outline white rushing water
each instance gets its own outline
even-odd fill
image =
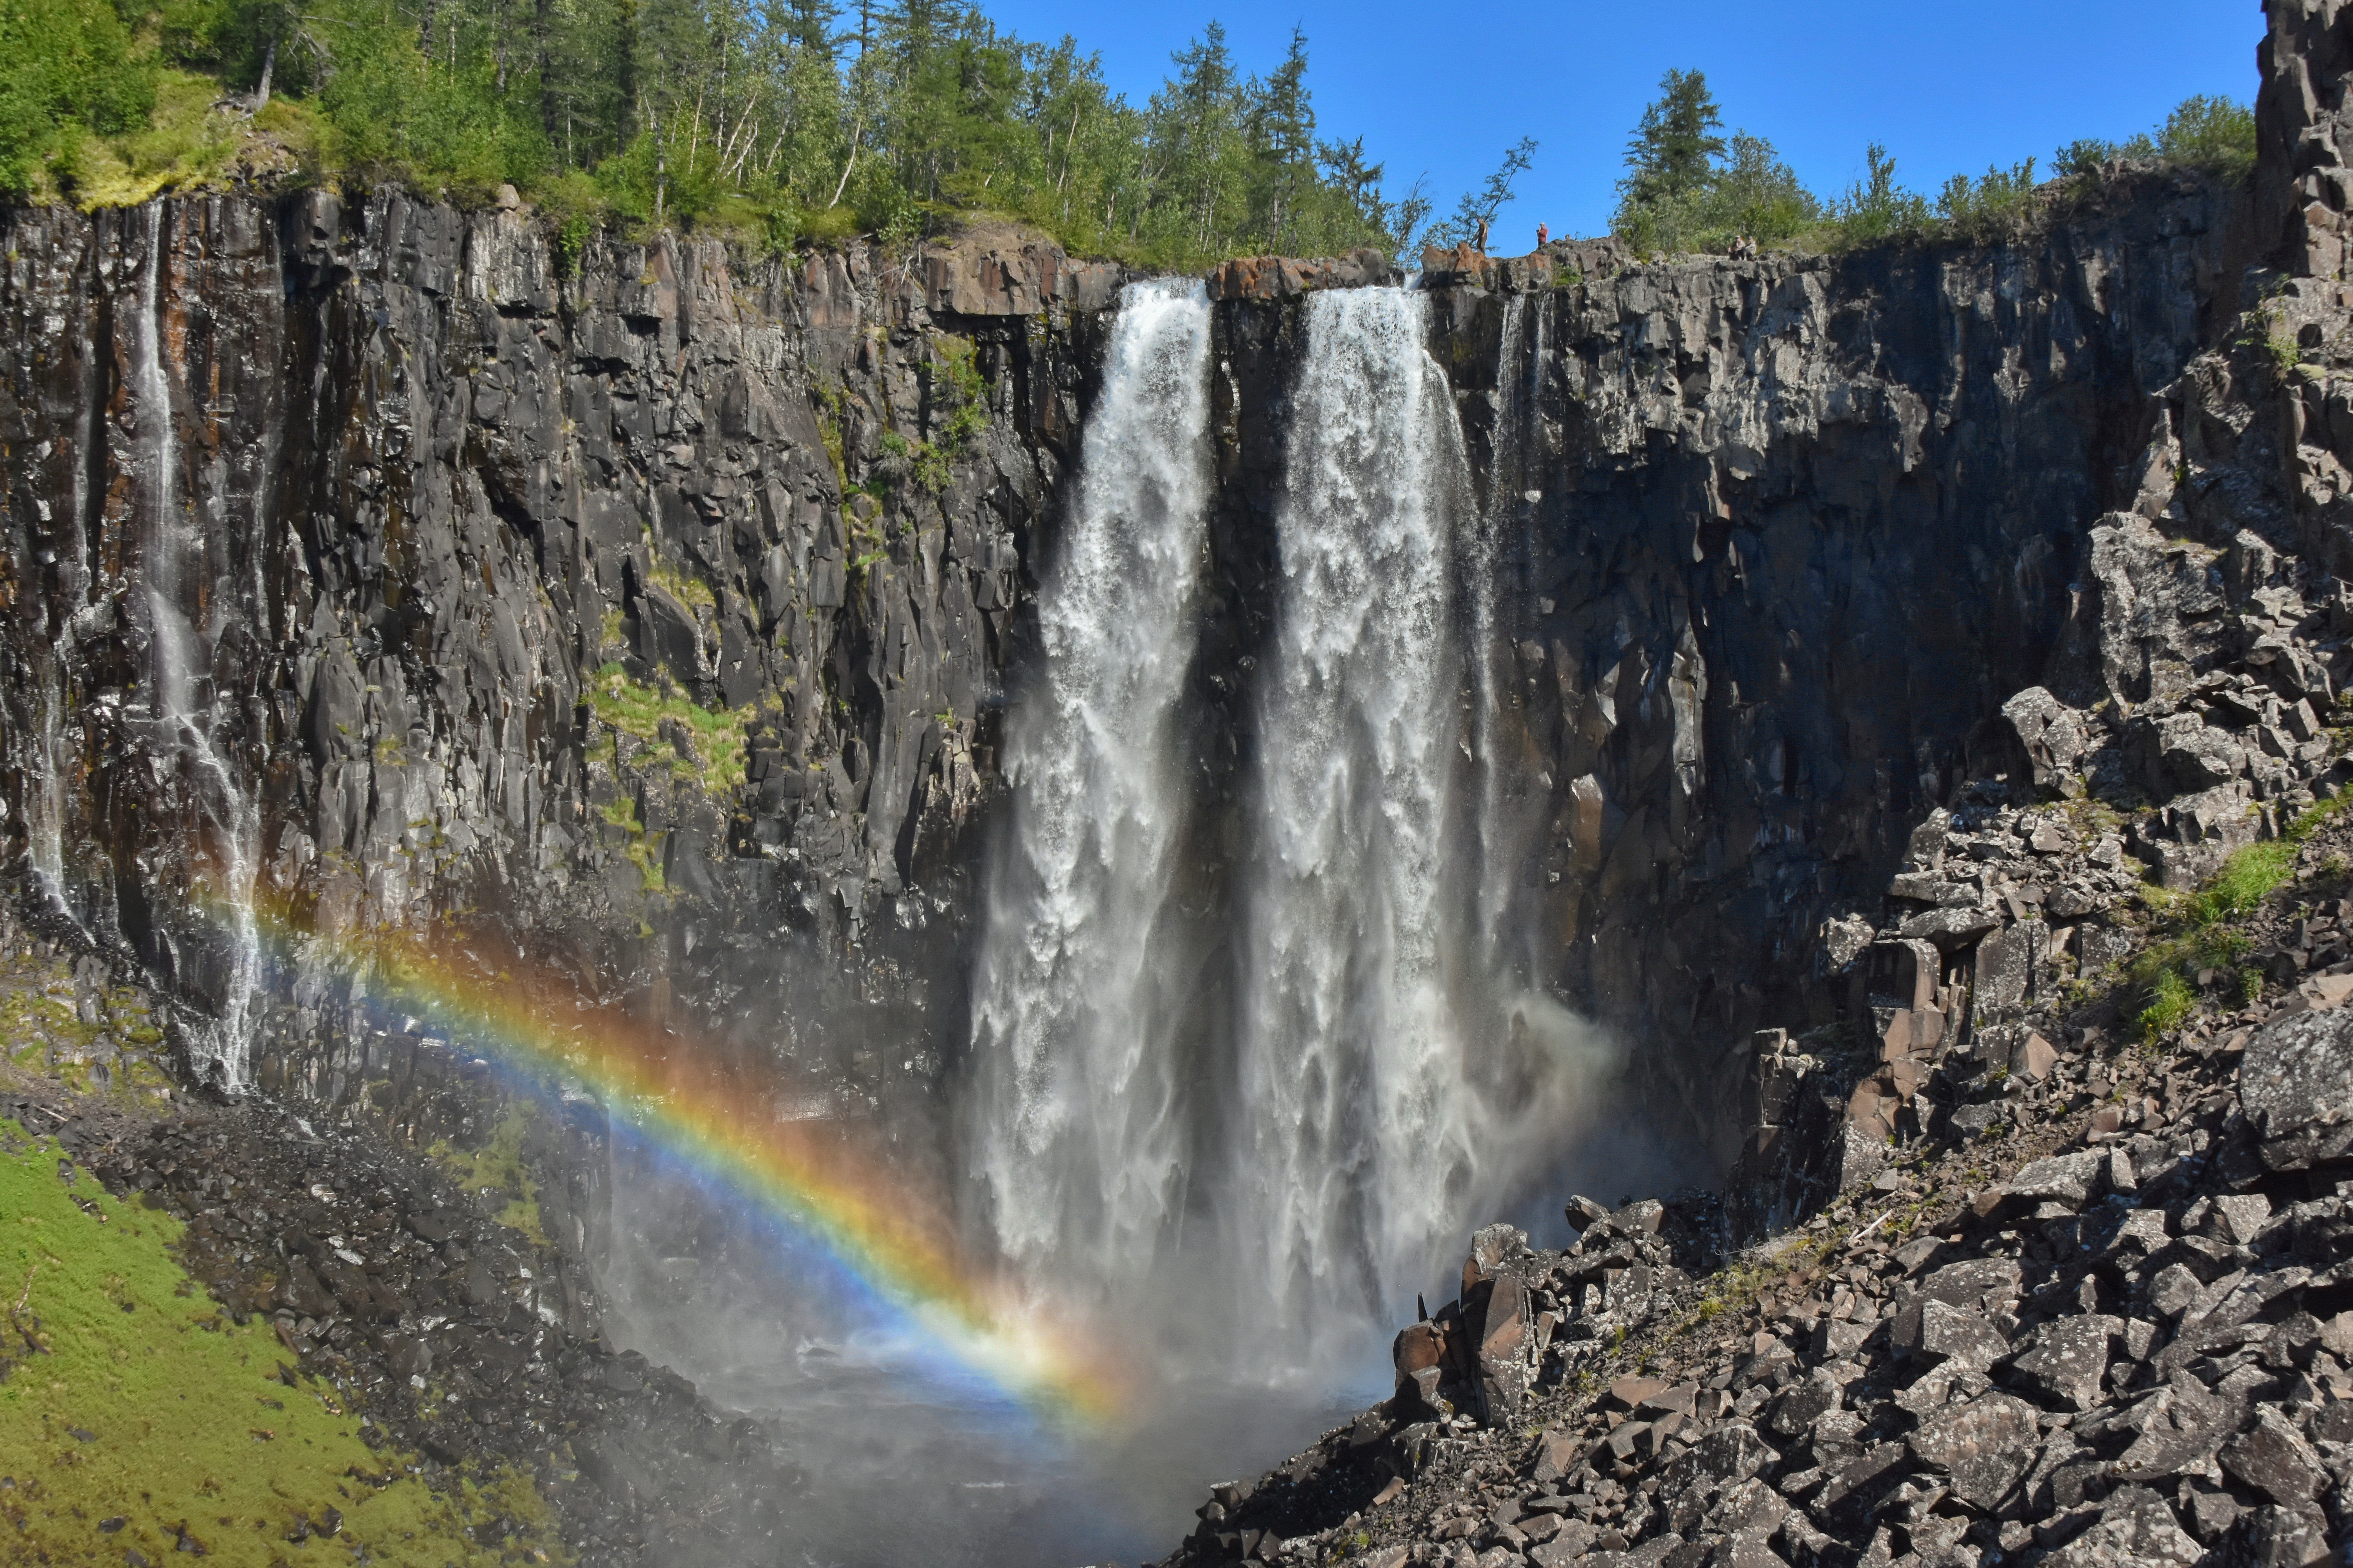
[[[162,754],[180,764],[206,828],[197,856],[210,885],[203,889],[228,941],[227,964],[220,988],[220,1013],[203,1032],[206,1064],[230,1089],[247,1087],[253,1008],[261,977],[260,946],[254,903],[259,816],[213,738],[215,701],[206,691],[227,583],[206,584],[204,543],[174,479],[177,458],[171,399],[171,373],[163,331],[162,278],[167,265],[165,204],[158,200],[146,208],[150,243],[136,323],[135,416],[149,470],[151,521],[142,563],[152,644],[148,697]]]
[[[1004,764],[1014,793],[1011,819],[994,872],[975,987],[974,1043],[980,1073],[968,1139],[1001,1248],[1019,1264],[1106,1289],[1149,1274],[1183,1202],[1187,1154],[1168,973],[1159,963],[1186,806],[1187,765],[1176,752],[1176,710],[1195,644],[1196,597],[1213,474],[1208,439],[1209,308],[1199,282],[1158,279],[1127,288],[1113,328],[1101,397],[1085,427],[1077,499],[1038,607],[1045,658],[1035,687],[1011,719]]]
[[[41,732],[31,755],[37,771],[27,798],[29,847],[34,872],[40,888],[57,911],[80,925],[69,899],[63,852],[62,714],[65,698],[55,646],[42,661],[40,679]]]
[[[1221,1355],[1261,1376],[1337,1363],[1444,1278],[1446,1256],[1544,1166],[1604,1056],[1577,1019],[1511,974],[1503,931],[1522,837],[1501,779],[1495,540],[1514,512],[1531,407],[1518,368],[1534,310],[1510,310],[1491,505],[1480,508],[1447,376],[1427,351],[1427,297],[1398,288],[1314,294],[1287,424],[1277,633],[1261,666],[1246,836],[1225,929],[1235,996],[1195,996],[1202,966],[1175,905],[1194,773],[1179,721],[1213,480],[1208,411],[1208,310],[1197,286],[1164,283],[1131,288],[1115,328],[1103,395],[1087,426],[1078,504],[1039,603],[1044,669],[1013,717],[1006,756],[1013,814],[994,872],[973,1005],[976,1091],[965,1107],[967,1148],[1001,1249],[1039,1281],[1125,1306],[1149,1300],[1155,1323],[1225,1335]]]
[[[1416,290],[1364,289],[1313,295],[1289,439],[1286,497],[1277,521],[1283,578],[1278,649],[1265,676],[1256,868],[1246,910],[1233,1231],[1242,1276],[1288,1324],[1306,1324],[1331,1313],[1384,1321],[1423,1274],[1436,1246],[1459,1241],[1472,1153],[1452,961],[1447,848],[1451,780],[1463,731],[1460,664],[1452,637],[1455,535],[1473,520],[1467,476],[1446,379],[1426,350],[1426,298]]]

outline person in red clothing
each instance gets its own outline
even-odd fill
[[[1537,247],[1541,249],[1548,243],[1548,227],[1545,223],[1539,222],[1536,231]]]

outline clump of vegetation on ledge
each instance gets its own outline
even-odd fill
[[[670,744],[682,733],[695,754],[676,752],[670,764],[673,775],[721,795],[741,786],[747,778],[743,716],[706,710],[666,686],[659,688],[632,679],[621,662],[606,663],[587,681],[585,694],[594,716],[615,731],[650,744],[665,741],[665,726],[671,728]]]
[[[544,208],[570,257],[599,225],[712,228],[779,247],[871,233],[895,242],[974,216],[1010,217],[1049,231],[1075,251],[1172,267],[1251,250],[1314,254],[1405,241],[1429,204],[1391,202],[1361,142],[1319,140],[1302,33],[1263,77],[1243,69],[1216,24],[1173,59],[1173,71],[1146,104],[1133,104],[1105,84],[1098,59],[1069,37],[1050,46],[1020,39],[960,0],[900,0],[845,13],[831,0],[745,6],[717,0],[575,0],[533,7],[483,0],[16,0],[0,14],[0,197],[111,205],[220,180],[237,164],[276,166],[311,179],[384,179],[478,201],[509,183]]]
[[[1629,143],[1613,231],[1641,251],[1723,253],[1743,242],[1763,248],[1848,249],[1905,237],[1988,239],[2014,226],[2039,199],[2062,197],[2092,187],[2118,162],[2209,170],[2228,180],[2245,177],[2256,156],[2253,111],[2227,99],[2194,95],[2177,107],[2159,128],[2119,142],[2082,139],[2059,151],[2055,182],[2038,183],[2032,156],[1978,178],[1956,174],[1932,199],[1898,181],[1895,160],[1882,144],[1867,147],[1862,175],[1841,193],[1826,200],[1807,188],[1767,141],[1741,130],[1724,136],[1722,110],[1699,71],[1669,70]]]

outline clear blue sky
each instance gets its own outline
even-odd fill
[[[1393,192],[1424,171],[1440,214],[1484,177],[1520,135],[1540,140],[1535,166],[1504,215],[1492,248],[1505,255],[1532,245],[1535,222],[1582,237],[1606,230],[1626,139],[1667,68],[1703,69],[1733,127],[1766,136],[1818,194],[1833,195],[1859,176],[1867,142],[1887,144],[1904,183],[1932,195],[1949,174],[2034,155],[2046,169],[2054,149],[2080,136],[2123,137],[2152,127],[2184,96],[2207,92],[2252,102],[2263,20],[2257,0],[1968,0],[1951,6],[1921,0],[1567,0],[1399,4],[1397,0],[1155,1],[1106,5],[1096,0],[981,0],[998,23],[1039,41],[1070,34],[1101,56],[1109,82],[1140,106],[1169,69],[1169,58],[1214,18],[1224,24],[1240,69],[1261,74],[1278,61],[1293,22],[1306,28],[1319,133],[1328,139],[1364,135],[1368,155],[1387,163]]]

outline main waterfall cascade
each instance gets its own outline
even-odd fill
[[[160,753],[179,770],[204,834],[192,847],[229,944],[227,972],[218,989],[218,1016],[198,1031],[206,1070],[232,1089],[248,1086],[252,1016],[262,977],[260,944],[254,906],[260,816],[214,739],[216,708],[210,692],[212,656],[232,595],[226,573],[206,582],[206,540],[174,479],[178,458],[162,315],[164,274],[168,265],[165,204],[157,201],[148,207],[149,252],[141,277],[132,393],[137,436],[146,448],[151,515],[142,563],[150,648],[148,704]]]
[[[1495,962],[1487,894],[1508,837],[1465,683],[1483,693],[1494,621],[1490,545],[1446,375],[1427,350],[1427,296],[1408,288],[1335,290],[1310,298],[1277,528],[1282,576],[1275,644],[1260,671],[1247,852],[1233,896],[1230,1041],[1208,1043],[1181,1031],[1190,954],[1171,931],[1172,854],[1188,811],[1180,699],[1196,637],[1187,617],[1210,493],[1207,395],[1209,314],[1198,291],[1157,285],[1131,289],[1122,307],[1103,394],[1087,428],[1078,508],[1039,603],[1045,668],[1013,719],[1007,772],[1016,789],[976,982],[971,1164],[987,1194],[998,1247],[1042,1283],[1106,1300],[1138,1302],[1177,1258],[1192,1288],[1168,1305],[1210,1325],[1261,1373],[1349,1353],[1445,1273],[1444,1252],[1529,1176],[1567,1114],[1586,1035],[1556,1005],[1518,994]]]
[[[979,1077],[967,1131],[1001,1249],[1025,1267],[1106,1289],[1128,1284],[1155,1258],[1183,1205],[1187,1155],[1175,1021],[1184,981],[1168,925],[1188,773],[1176,733],[1176,713],[1194,645],[1193,624],[1213,476],[1208,428],[1209,306],[1200,283],[1161,279],[1125,289],[1110,345],[1103,395],[1085,429],[1076,504],[1039,606],[1044,668],[1010,724],[1004,766],[1015,797],[989,891],[988,921],[974,982],[974,1037]]]
[[[1497,870],[1481,858],[1500,835],[1471,744],[1486,737],[1461,700],[1466,679],[1481,689],[1494,621],[1488,543],[1446,375],[1427,350],[1428,297],[1414,289],[1377,289],[1317,294],[1309,301],[1307,350],[1296,389],[1278,536],[1284,579],[1278,649],[1263,687],[1255,875],[1246,897],[1234,1224],[1243,1282],[1293,1331],[1294,1354],[1336,1322],[1393,1327],[1417,1291],[1441,1279],[1464,1228],[1510,1199],[1570,1110],[1575,1052],[1591,1044],[1558,1005],[1520,993],[1496,964],[1480,914]]]

